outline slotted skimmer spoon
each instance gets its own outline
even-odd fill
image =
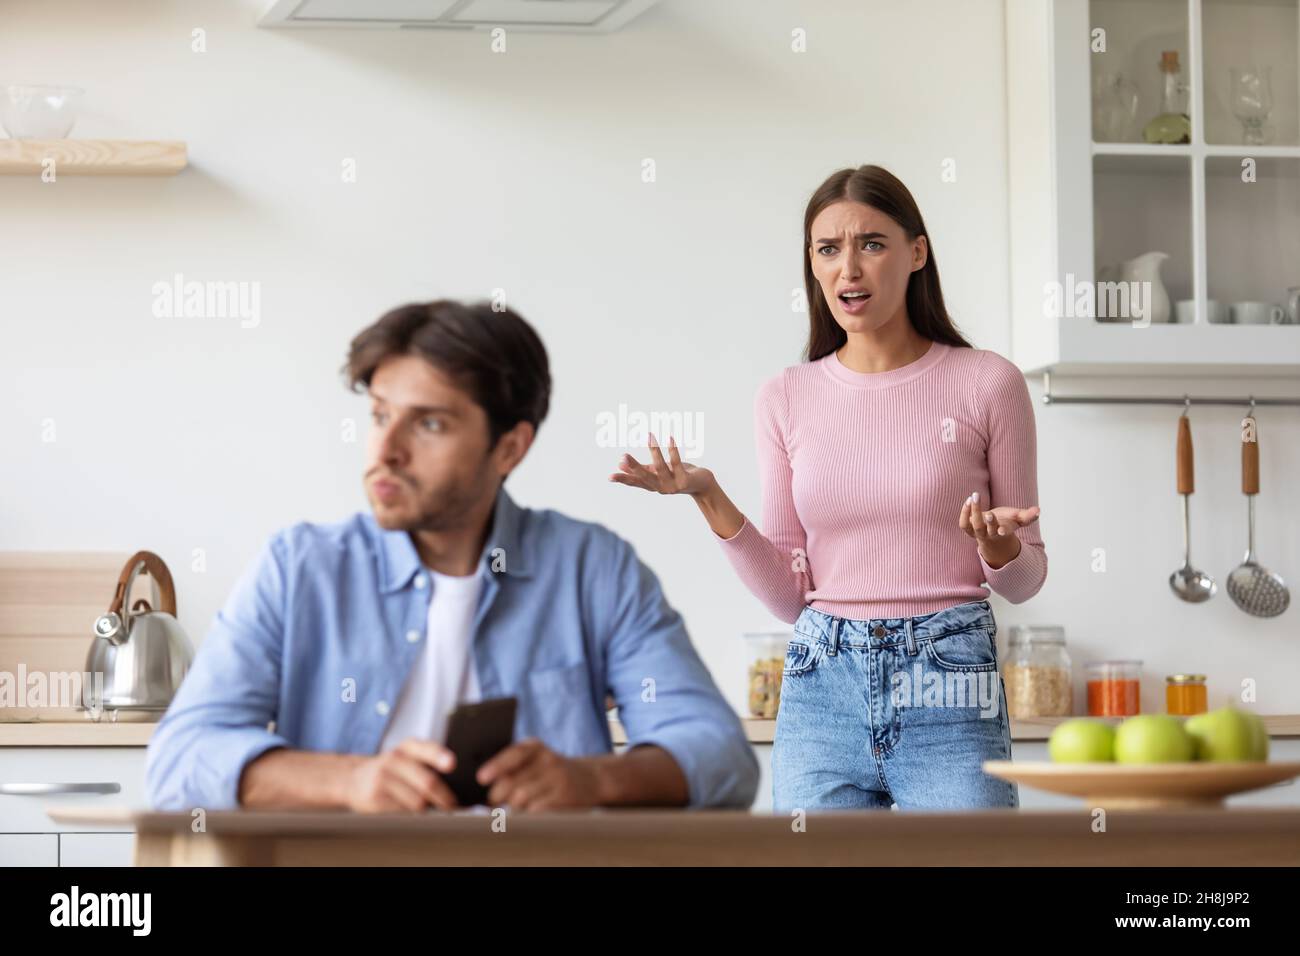
[[[1231,572],[1227,581],[1227,590],[1234,603],[1249,615],[1260,617],[1272,617],[1283,613],[1289,605],[1290,593],[1282,578],[1259,565],[1254,557],[1255,499],[1259,491],[1259,465],[1258,432],[1253,413],[1254,409],[1252,401],[1251,413],[1243,420],[1242,465],[1242,489],[1248,500],[1248,549],[1241,565]]]

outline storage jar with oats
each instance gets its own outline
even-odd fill
[[[1070,715],[1073,711],[1071,662],[1066,648],[1064,629],[1058,626],[1034,625],[1015,625],[1009,629],[1008,653],[1003,664],[1003,680],[1006,690],[1008,714],[1012,718],[1021,718]]]

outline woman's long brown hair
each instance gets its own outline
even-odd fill
[[[907,187],[889,171],[877,165],[865,165],[854,169],[845,168],[834,173],[819,186],[810,199],[805,212],[801,250],[806,294],[809,308],[810,329],[804,357],[808,361],[815,361],[840,348],[847,340],[847,335],[835,320],[820,285],[814,276],[809,252],[812,224],[817,215],[829,205],[844,200],[859,202],[877,209],[897,222],[911,241],[924,234],[927,239],[927,262],[922,268],[911,273],[905,296],[909,320],[918,333],[925,338],[957,347],[973,347],[957,330],[946,309],[941,289],[934,247],[916,202]]]

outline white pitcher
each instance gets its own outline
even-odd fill
[[[1146,318],[1152,323],[1169,323],[1171,308],[1169,296],[1160,276],[1160,266],[1171,257],[1162,251],[1151,251],[1121,263],[1118,272],[1118,281],[1130,283],[1134,282],[1150,284],[1141,286],[1140,299],[1141,309],[1133,309],[1132,318]]]

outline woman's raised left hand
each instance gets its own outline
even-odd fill
[[[981,555],[991,567],[998,568],[1015,558],[1020,552],[1021,544],[1015,533],[1017,529],[1037,521],[1040,511],[1039,507],[1022,508],[1011,506],[1001,506],[981,511],[978,492],[975,492],[964,501],[959,517],[959,527],[968,535],[977,541]]]

